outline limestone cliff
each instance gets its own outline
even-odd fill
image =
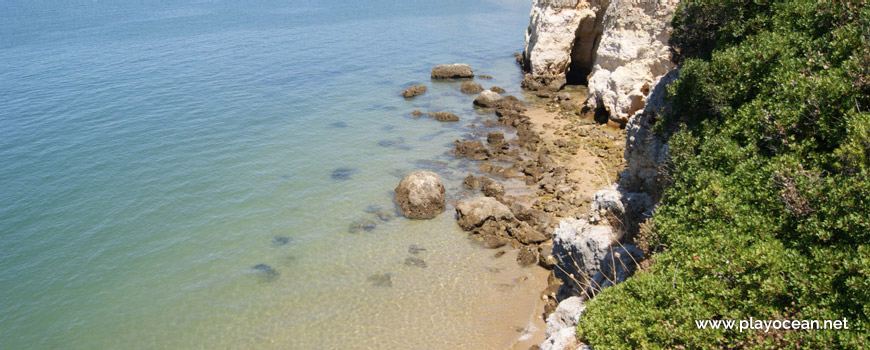
[[[669,24],[679,0],[534,0],[530,15],[530,24],[526,32],[526,44],[523,56],[523,65],[530,78],[544,84],[536,85],[529,83],[526,87],[559,88],[560,84],[551,84],[552,79],[589,85],[589,107],[602,110],[609,115],[611,121],[624,125],[635,112],[641,110],[655,82],[675,66],[671,63],[668,43],[672,30]]]
[[[530,15],[530,24],[526,32],[526,43],[523,57],[524,69],[535,77],[555,76],[565,78],[568,72],[584,77],[589,73],[595,58],[595,49],[602,32],[602,22],[609,0],[534,0]]]
[[[541,349],[574,349],[578,348],[574,333],[574,325],[581,316],[585,302],[605,287],[624,281],[645,257],[632,243],[640,222],[652,215],[667,176],[664,163],[667,159],[668,145],[651,131],[652,126],[667,106],[663,98],[667,86],[679,75],[670,59],[668,43],[671,32],[670,21],[677,5],[677,0],[548,1],[536,0],[533,5],[523,59],[524,67],[528,72],[523,86],[553,90],[555,77],[570,78],[570,72],[586,71],[588,79],[589,95],[587,107],[606,113],[611,121],[626,127],[625,169],[616,184],[596,192],[587,220],[564,219],[553,232],[553,255],[557,261],[556,276],[564,282],[558,298],[562,303],[548,319],[547,338],[541,345]]]
[[[636,112],[642,109],[655,81],[674,68],[670,58],[668,43],[672,30],[670,22],[677,4],[677,0],[656,0],[654,1],[613,1],[607,9],[604,19],[604,31],[596,52],[596,56],[588,82],[590,107],[604,108],[608,113],[612,121],[624,124]]]

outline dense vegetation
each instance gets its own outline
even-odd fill
[[[670,108],[656,126],[657,133],[670,140],[669,186],[653,219],[641,234],[657,243],[659,253],[652,256],[654,264],[618,286],[607,289],[591,301],[578,326],[579,337],[596,348],[870,348],[870,72],[870,2],[863,0],[782,1],[740,0],[683,0],[673,20],[674,32],[671,42],[676,60],[681,64],[680,77],[669,89]],[[748,331],[696,329],[695,319],[749,319],[848,319],[849,330]]]

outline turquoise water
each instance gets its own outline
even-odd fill
[[[495,79],[479,81],[485,86],[499,85],[516,94],[521,76],[511,53],[521,50],[529,5],[524,1],[308,1],[90,2],[13,1],[0,3],[0,349],[223,348],[483,348],[493,340],[488,327],[515,311],[491,297],[519,291],[494,288],[514,266],[469,243],[449,212],[427,222],[396,219],[383,223],[365,210],[371,206],[392,210],[391,192],[402,175],[421,167],[436,170],[454,195],[468,165],[449,157],[450,141],[486,131],[467,127],[493,117],[474,110],[456,82],[432,83],[427,75],[434,64],[464,62]],[[455,111],[462,122],[451,124],[409,117],[413,109]],[[426,269],[403,265],[410,244],[425,246]],[[430,92],[407,102],[398,95],[403,86],[426,82]],[[377,229],[350,234],[347,228],[357,220],[375,220]],[[390,272],[393,287],[375,287],[367,277]],[[332,176],[337,169],[346,169],[348,177]],[[256,264],[268,264],[273,270],[254,269]]]

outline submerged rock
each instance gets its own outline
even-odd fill
[[[502,94],[506,92],[506,90],[498,86],[493,86],[488,90],[495,92],[499,94]]]
[[[483,91],[483,87],[479,84],[475,82],[471,81],[467,81],[462,83],[460,90],[462,93],[469,94],[475,94],[479,93]]]
[[[402,179],[396,188],[394,200],[399,207],[403,215],[409,218],[416,219],[426,219],[433,218],[445,210],[445,188],[440,179],[436,174],[428,171],[416,171]]]
[[[367,281],[371,282],[373,286],[380,287],[392,287],[393,285],[391,277],[392,273],[386,273],[382,274],[378,274],[372,275],[367,278]]]
[[[336,127],[343,128],[348,126],[349,125],[345,122],[341,121],[337,121],[330,124],[332,127]]]
[[[375,229],[377,225],[374,221],[365,219],[361,219],[354,222],[350,224],[349,231],[351,233],[358,233],[362,231],[371,231]]]
[[[466,64],[458,63],[453,64],[443,65],[438,65],[432,68],[431,73],[431,79],[444,79],[467,78],[473,78],[474,74],[472,68]]]
[[[428,266],[426,262],[422,259],[414,257],[409,257],[405,259],[404,264],[406,265],[418,267],[422,268],[426,268]]]
[[[420,253],[424,251],[426,251],[426,249],[416,244],[411,244],[408,248],[408,252],[415,255]]]
[[[422,94],[426,92],[428,88],[424,85],[414,85],[407,88],[403,91],[401,95],[405,98],[409,98],[417,96]]]
[[[346,168],[342,167],[337,169],[332,172],[331,177],[332,179],[339,180],[346,180],[350,179],[353,174],[357,173],[357,170],[352,168]]]
[[[260,263],[252,267],[252,268],[259,276],[263,281],[271,281],[277,278],[279,274],[272,266],[265,264]]]
[[[272,243],[275,245],[281,246],[289,244],[292,240],[290,237],[281,235],[279,235],[274,237],[273,236]]]
[[[538,252],[536,248],[532,246],[522,246],[519,250],[517,257],[517,261],[519,265],[524,267],[534,265],[538,263]]]

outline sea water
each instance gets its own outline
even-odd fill
[[[494,259],[492,251],[479,248],[457,226],[451,208],[433,220],[413,221],[397,217],[384,222],[371,212],[393,213],[392,191],[403,175],[415,170],[433,170],[441,176],[452,199],[461,191],[460,179],[477,166],[451,157],[452,140],[485,136],[484,122],[494,116],[471,107],[472,96],[459,93],[459,82],[431,82],[428,71],[436,64],[464,62],[494,79],[479,81],[486,87],[498,85],[516,95],[521,75],[511,53],[521,51],[530,3],[526,1],[62,1],[12,1],[0,3],[0,348],[9,349],[426,348],[502,348],[506,321],[533,312],[512,306],[511,299],[529,293],[513,278],[522,273],[509,258]],[[456,112],[462,121],[450,124],[411,116],[412,110]],[[427,83],[428,93],[406,101],[398,95],[405,86]],[[378,225],[372,230],[351,230],[351,225],[369,220]],[[424,260],[426,268],[403,263],[408,256]],[[411,255],[410,244],[426,249]]]

